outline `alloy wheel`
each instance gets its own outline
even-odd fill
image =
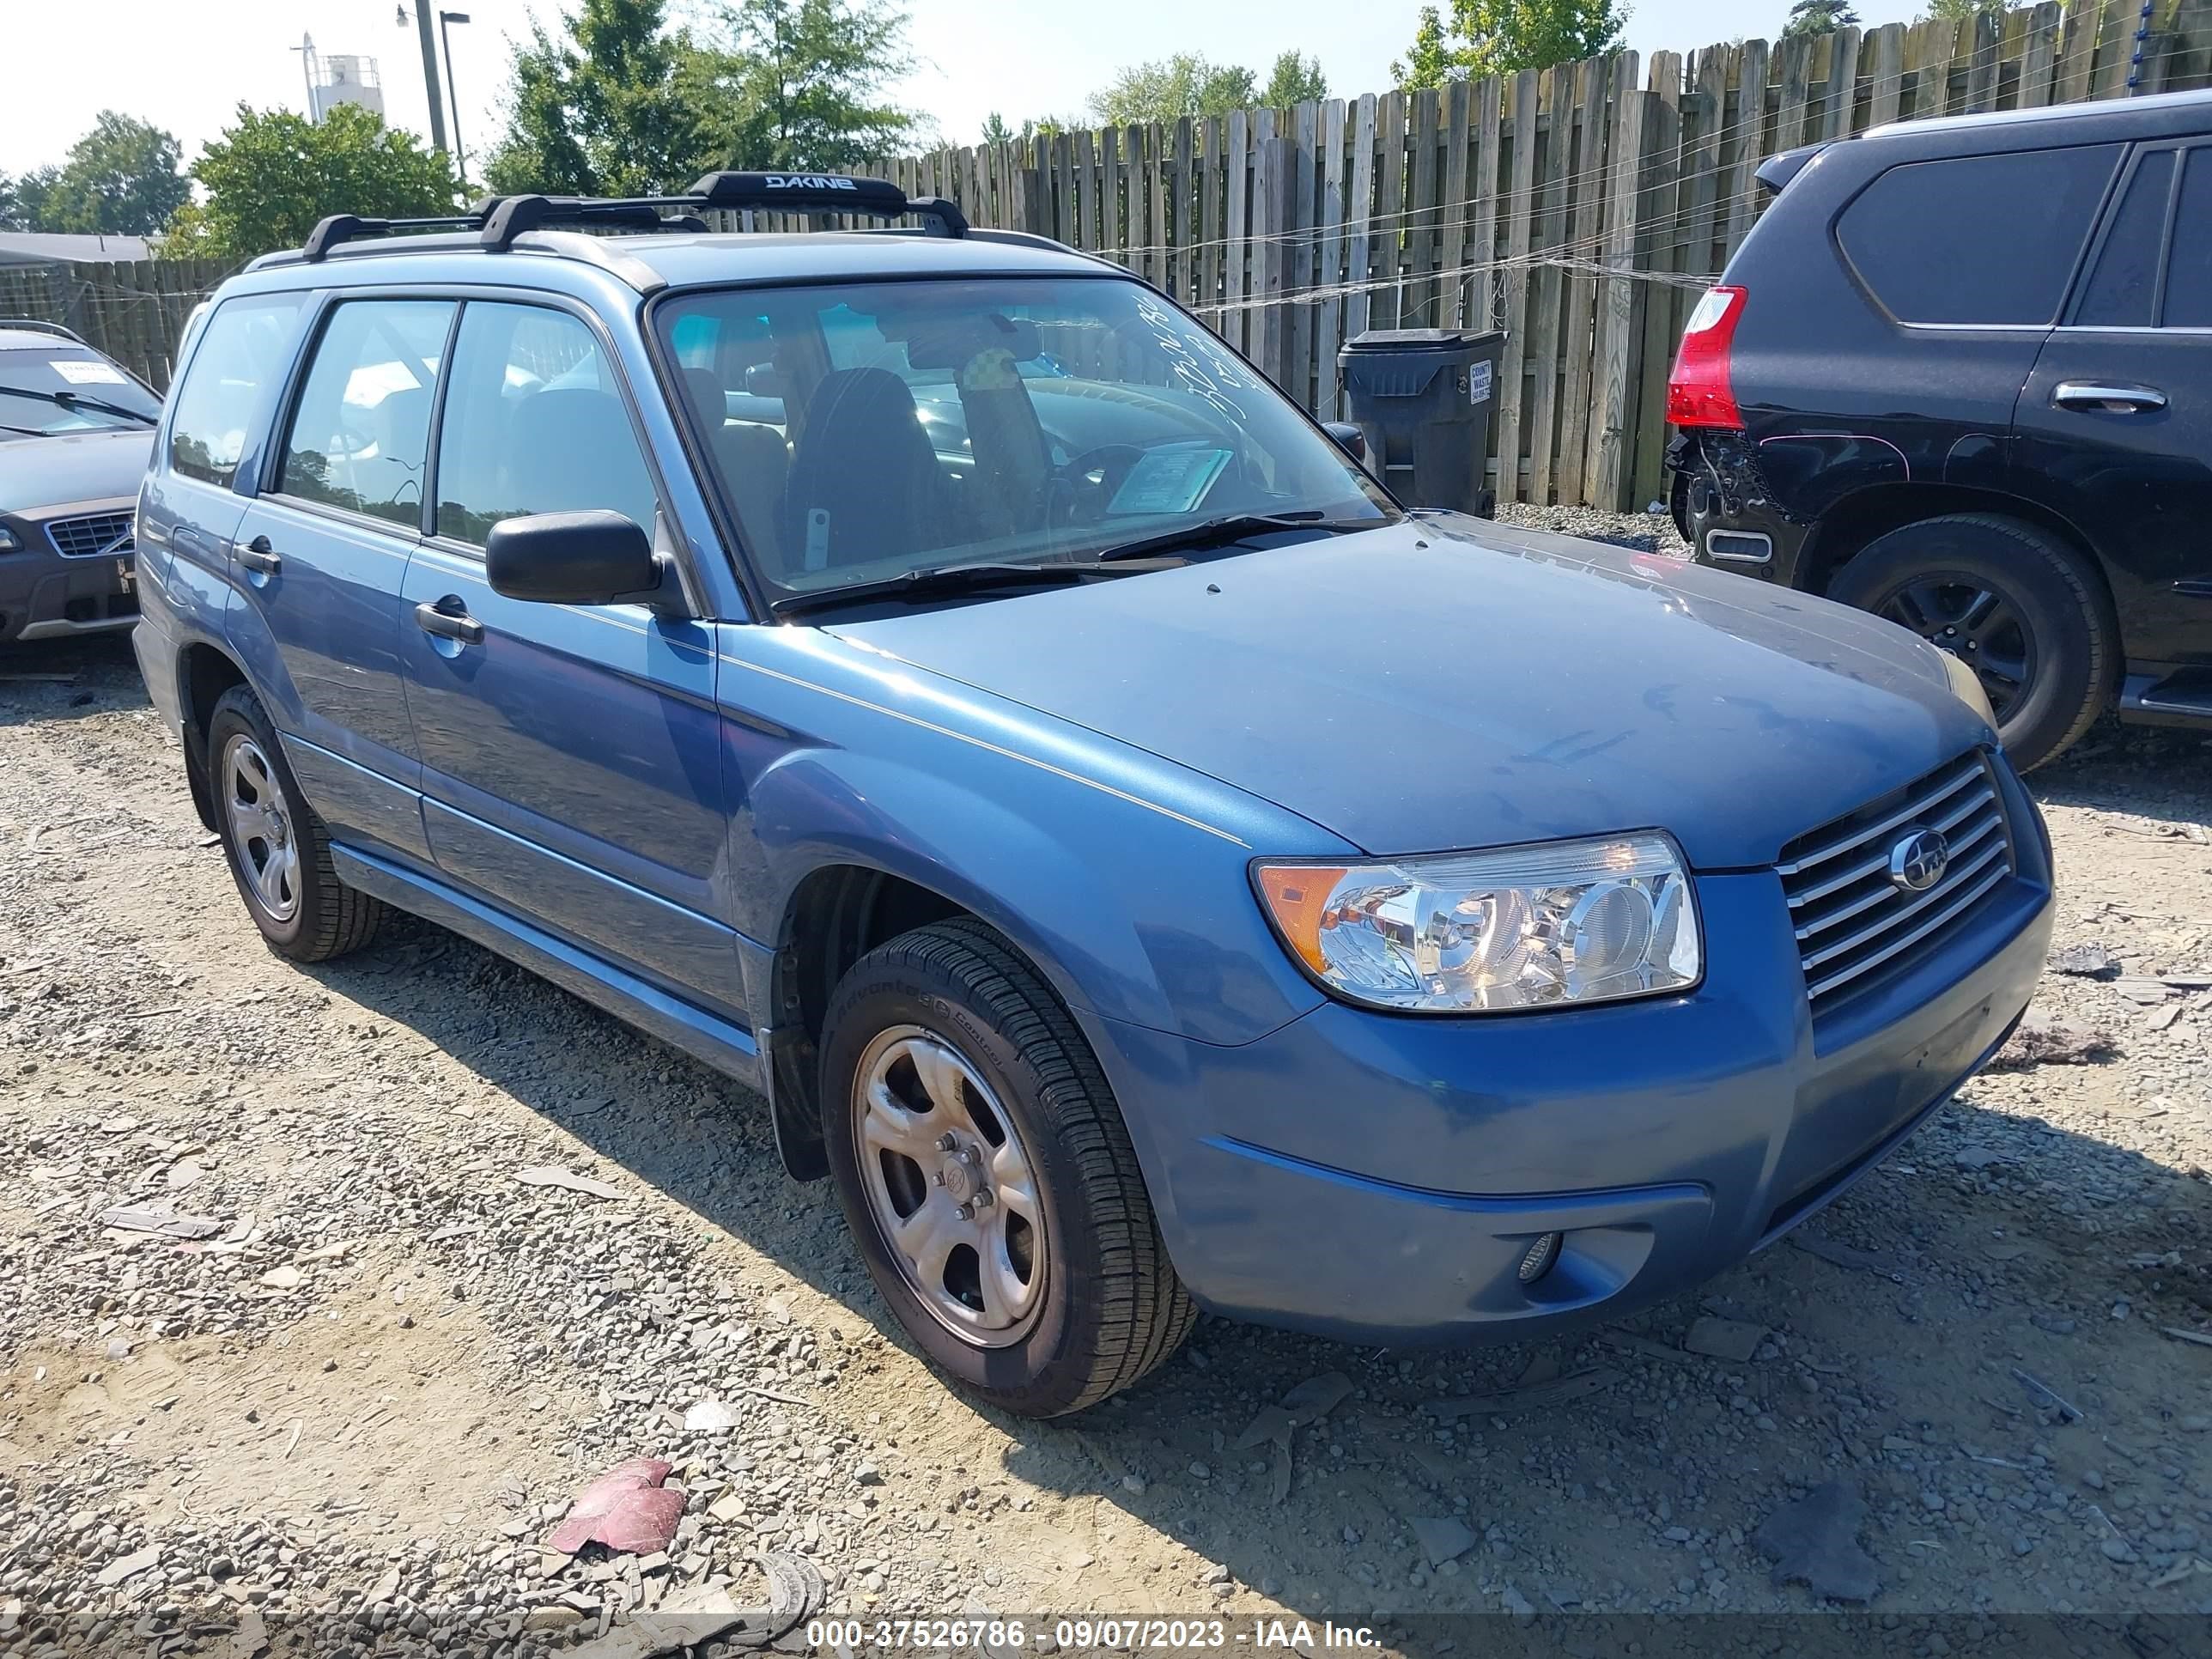
[[[2017,605],[2007,593],[1979,580],[1940,573],[1917,578],[1897,588],[1876,610],[1876,614],[1900,624],[1966,664],[1977,675],[2000,723],[2027,696],[2038,664],[2035,641]]]
[[[966,1342],[982,1347],[1010,1346],[1028,1333],[1043,1304],[1048,1267],[1047,1236],[1037,1181],[1015,1124],[973,1064],[947,1041],[918,1026],[897,1025],[871,1041],[855,1070],[851,1107],[863,1188],[872,1220],[906,1283],[931,1316]]]
[[[252,736],[234,734],[224,747],[220,770],[222,787],[221,802],[226,834],[257,902],[275,921],[289,921],[298,910],[301,895],[301,865],[295,830],[286,810],[268,757]]]

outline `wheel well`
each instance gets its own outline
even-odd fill
[[[2110,598],[2110,587],[2096,550],[2074,525],[2041,506],[2005,493],[1950,484],[1899,483],[1874,486],[1848,496],[1820,517],[1798,564],[1796,585],[1803,591],[1825,595],[1837,572],[1880,536],[1920,520],[1961,513],[1996,514],[2033,525],[2051,533],[2078,555]]]
[[[819,1043],[832,991],[848,969],[866,953],[890,939],[929,923],[973,914],[964,907],[924,885],[866,866],[835,866],[815,871],[803,882],[787,907],[775,957],[771,994],[775,1104],[780,1146],[793,1176],[805,1180],[827,1173],[821,1142],[818,1087]]]
[[[206,736],[214,706],[231,687],[248,684],[244,672],[233,659],[212,646],[195,643],[184,650],[179,668],[182,707],[183,738],[188,781],[197,811],[205,827],[212,832],[217,830],[207,763]]]

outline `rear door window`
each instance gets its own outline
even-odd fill
[[[1836,233],[1848,260],[1879,303],[1901,323],[2033,326],[2051,324],[2124,146],[2100,145],[1950,158],[1895,166],[1875,179],[1842,214]]]
[[[450,301],[369,301],[343,303],[334,310],[315,349],[287,439],[280,489],[284,495],[416,527],[420,517],[429,428],[437,377],[455,308]]]
[[[2084,288],[2073,319],[2075,325],[2088,327],[2148,327],[2154,324],[2157,281],[2175,159],[2172,150],[2157,150],[2142,155],[2133,169]]]
[[[457,341],[439,449],[437,534],[477,545],[500,520],[544,513],[599,508],[621,513],[651,534],[656,510],[656,492],[622,392],[595,334],[576,317],[545,307],[472,301],[464,314]]]
[[[283,375],[292,336],[305,295],[286,294],[236,298],[224,302],[210,315],[176,396],[169,436],[169,465],[176,473],[227,489],[233,483],[262,393]]]
[[[2212,146],[2189,149],[2172,224],[2162,320],[2164,326],[2198,329],[2212,328]]]

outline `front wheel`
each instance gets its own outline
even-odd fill
[[[1993,707],[2002,745],[2023,770],[2055,758],[2088,729],[2110,698],[2118,659],[2118,626],[2097,576],[2068,545],[2039,527],[2000,514],[1951,514],[1907,525],[1876,538],[1836,573],[1826,596],[1906,626],[1973,669]]]
[[[909,932],[866,956],[839,983],[825,1022],[822,1080],[825,1139],[840,1200],[872,1276],[902,1325],[933,1362],[1000,1408],[1044,1418],[1084,1409],[1135,1382],[1174,1352],[1195,1320],[1194,1308],[1169,1262],[1119,1108],[1082,1036],[1042,976],[999,934],[975,921],[954,920]]]

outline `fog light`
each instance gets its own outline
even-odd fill
[[[1519,1264],[1517,1273],[1519,1280],[1525,1285],[1534,1284],[1543,1277],[1556,1262],[1563,1241],[1563,1233],[1551,1232],[1540,1237],[1530,1246]]]

